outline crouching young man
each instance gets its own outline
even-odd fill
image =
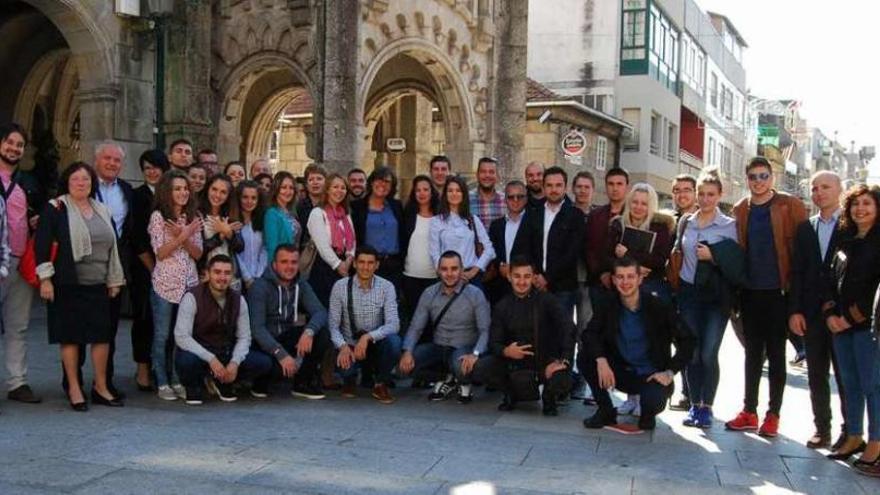
[[[186,390],[186,404],[199,405],[203,403],[206,387],[223,401],[230,402],[238,400],[231,386],[238,379],[253,381],[258,380],[271,371],[272,365],[270,358],[261,352],[250,352],[251,337],[247,304],[241,295],[229,287],[233,274],[233,262],[227,255],[217,255],[210,259],[208,266],[208,280],[193,288],[185,294],[179,306],[174,335],[176,344],[175,361],[177,372]]]
[[[535,272],[533,267],[526,258],[514,258],[509,265],[509,280],[513,291],[500,300],[493,310],[489,346],[492,354],[489,358],[491,364],[490,383],[504,392],[504,398],[498,409],[504,411],[513,410],[517,401],[538,400],[538,384],[545,385],[541,394],[544,415],[557,416],[557,397],[568,392],[571,386],[570,363],[564,358],[571,353],[574,330],[571,315],[566,314],[556,296],[550,293],[538,290],[534,285]]]
[[[615,293],[605,304],[599,305],[582,338],[585,351],[579,355],[579,367],[591,389],[598,406],[597,413],[583,421],[586,428],[610,427],[625,433],[637,433],[655,428],[655,416],[662,412],[673,391],[673,375],[682,370],[693,354],[694,338],[683,320],[679,318],[674,308],[651,294],[640,290],[642,279],[638,262],[627,256],[614,261],[611,277]],[[636,429],[617,424],[617,414],[608,391],[614,388],[629,394],[640,395],[641,416]],[[675,345],[675,355],[670,350]]]

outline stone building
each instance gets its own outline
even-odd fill
[[[198,147],[216,148],[222,161],[241,159],[249,161],[274,151],[284,154],[283,115],[295,110],[299,159],[324,163],[330,170],[345,170],[356,164],[391,163],[405,180],[426,167],[426,158],[441,146],[458,171],[470,171],[480,155],[498,156],[505,178],[523,167],[526,103],[527,0],[0,0],[0,121],[18,120],[34,138],[23,166],[53,167],[90,156],[95,144],[109,138],[123,143],[128,153],[125,177],[137,177],[135,158],[144,150],[186,136]],[[404,138],[406,149],[393,155],[386,149],[387,138]]]

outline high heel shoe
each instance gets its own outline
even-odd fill
[[[93,388],[91,391],[91,401],[95,404],[111,407],[123,407],[125,402],[115,397],[108,399],[102,396]]]
[[[831,460],[847,460],[852,456],[857,453],[863,452],[866,448],[866,444],[863,440],[860,445],[854,449],[848,452],[843,452],[829,453],[826,457]]]
[[[77,412],[84,412],[88,411],[88,403],[84,400],[74,403],[70,397],[69,392],[68,392],[67,396],[70,408]]]

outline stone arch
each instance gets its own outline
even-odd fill
[[[305,68],[287,54],[277,51],[262,51],[246,57],[234,66],[223,79],[218,88],[218,134],[217,151],[221,160],[244,160],[248,162],[264,155],[261,151],[269,140],[274,123],[286,106],[304,92],[311,96],[314,102],[315,87]]]

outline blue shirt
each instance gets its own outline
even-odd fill
[[[380,255],[392,255],[400,253],[398,234],[398,223],[390,206],[386,203],[384,208],[380,211],[369,209],[367,214],[366,223],[365,243],[374,247]]]
[[[99,186],[97,192],[97,199],[109,209],[115,225],[116,234],[117,238],[121,237],[124,222],[128,212],[128,205],[121,187],[116,179],[109,183],[99,179]]]
[[[824,262],[833,232],[836,229],[840,214],[840,209],[837,209],[829,220],[824,220],[820,215],[816,215],[816,220],[815,225],[821,254],[821,258]]]
[[[430,253],[433,265],[438,266],[440,254],[448,250],[456,251],[461,257],[465,269],[477,267],[485,271],[489,263],[496,257],[492,244],[482,223],[478,217],[472,217],[473,223],[472,227],[463,219],[455,213],[450,213],[445,220],[442,215],[432,216],[430,231]],[[476,233],[476,238],[483,246],[482,256],[476,256],[476,246],[474,233]]]
[[[737,241],[737,234],[735,220],[723,214],[716,208],[715,216],[712,222],[703,227],[699,226],[698,213],[683,216],[680,222],[687,222],[680,242],[680,246],[683,256],[683,261],[680,276],[681,280],[693,285],[695,277],[698,260],[696,252],[697,244],[703,242],[711,245],[725,239]]]
[[[620,317],[620,332],[617,338],[618,349],[622,358],[639,375],[652,375],[656,370],[649,357],[649,345],[644,325],[641,307],[633,312],[623,305]]]
[[[751,205],[748,218],[747,247],[749,289],[764,290],[780,289],[781,285],[773,234],[772,228],[770,207],[772,200],[762,205]]]

